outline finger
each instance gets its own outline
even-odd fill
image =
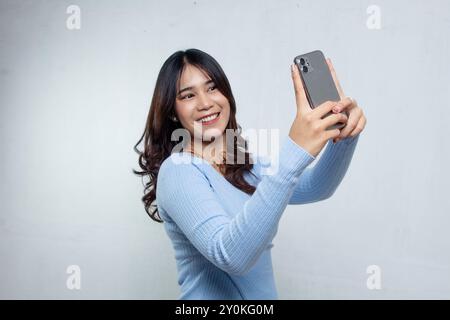
[[[367,121],[365,117],[363,115],[358,122],[358,123],[355,128],[350,134],[351,137],[353,137],[357,135],[364,130],[365,125]]]
[[[300,77],[300,73],[298,68],[295,64],[291,64],[291,70],[296,99],[297,109],[299,113],[303,114],[308,112],[312,110],[307,99],[306,95],[301,78]]]
[[[349,114],[349,119],[348,117],[347,125],[342,129],[340,134],[339,137],[340,138],[344,139],[345,138],[355,129],[361,117],[361,112],[356,109],[357,110],[355,110]]]
[[[327,58],[326,61],[327,63],[333,79],[339,94],[339,95],[342,100],[345,96],[345,95],[338,79],[330,58]]]
[[[337,105],[337,101],[327,101],[317,106],[314,110],[313,108],[314,118],[320,118],[320,119],[327,115],[328,113],[332,113],[332,109]]]
[[[337,113],[339,114],[331,114],[323,119],[321,121],[321,126],[325,129],[329,127],[338,123],[345,123],[349,120],[348,119],[346,115],[342,113]]]
[[[336,106],[334,107],[333,107],[332,111],[336,113],[342,112],[343,110],[347,110],[352,108],[353,104],[353,100],[349,97],[345,97],[345,98],[338,101]]]
[[[325,140],[333,139],[333,140],[339,136],[340,130],[338,128],[334,129],[326,130],[324,133],[324,137],[327,139]]]

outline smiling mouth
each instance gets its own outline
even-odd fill
[[[204,125],[208,125],[213,123],[217,121],[220,115],[220,112],[219,112],[210,116],[202,118],[202,119],[196,121]]]

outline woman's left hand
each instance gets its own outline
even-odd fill
[[[357,135],[362,132],[367,122],[367,120],[361,108],[360,108],[355,100],[349,97],[346,97],[341,87],[335,71],[330,59],[328,57],[326,60],[334,81],[339,93],[341,100],[345,100],[350,99],[350,103],[341,104],[340,102],[338,105],[339,109],[335,111],[333,108],[333,113],[338,113],[345,110],[348,117],[348,119],[345,127],[342,128],[340,135],[332,141],[337,142],[346,138],[349,136],[353,137]]]

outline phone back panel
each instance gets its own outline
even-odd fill
[[[323,54],[319,49],[315,51],[300,55],[295,57],[294,61],[299,68],[307,97],[312,108],[315,108],[327,100],[336,101],[340,100],[339,94],[335,85],[327,63]],[[301,58],[303,58],[303,64],[300,64]]]

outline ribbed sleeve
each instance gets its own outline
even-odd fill
[[[163,162],[158,175],[157,192],[157,203],[181,230],[197,250],[212,263],[229,274],[238,275],[245,274],[255,263],[272,238],[277,229],[280,218],[288,203],[303,171],[315,158],[298,145],[288,136],[284,141],[280,150],[277,167],[273,174],[263,176],[254,193],[235,214],[231,215],[225,211],[211,187],[207,178],[197,166],[191,162],[182,162],[180,158],[199,159],[186,153],[173,154]]]
[[[301,174],[298,185],[295,188],[289,204],[303,204],[310,203],[326,199],[331,197],[343,179],[349,167],[360,135],[359,134],[353,137],[349,137],[334,144],[331,138],[328,142],[323,154],[317,162],[314,167],[305,169]]]

